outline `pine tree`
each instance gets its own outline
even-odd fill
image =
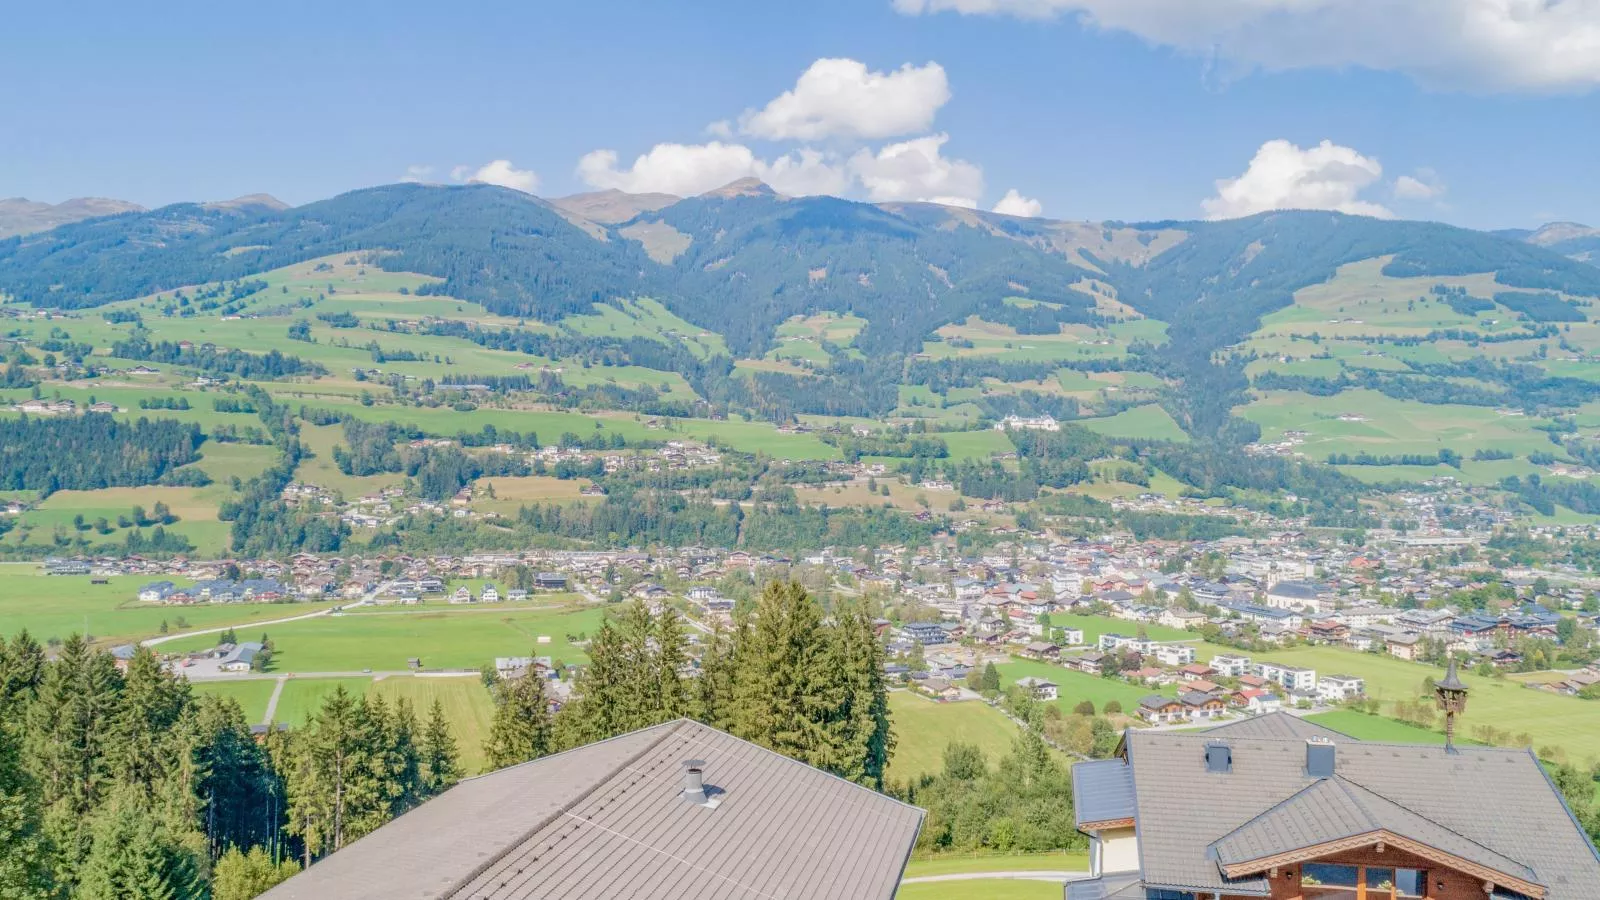
[[[840,776],[880,790],[894,745],[887,699],[887,686],[883,676],[884,648],[878,637],[871,618],[858,603],[839,610],[832,631],[830,675],[837,679],[842,702],[830,721],[830,759],[827,768]]]
[[[123,681],[108,653],[94,651],[81,636],[74,635],[64,642],[56,660],[46,667],[35,702],[28,707],[24,737],[24,763],[38,786],[47,838],[55,850],[57,882],[71,886],[91,846],[87,822],[112,782],[108,747],[118,710]]]
[[[284,787],[268,756],[268,751],[254,740],[242,710],[236,699],[203,695],[194,702],[186,750],[194,776],[192,792],[202,813],[200,823],[208,840],[208,852],[213,858],[229,847],[277,846],[284,821]]]
[[[445,718],[443,707],[439,699],[435,698],[430,708],[428,719],[423,729],[420,745],[425,787],[428,794],[437,794],[454,784],[461,775],[458,752],[455,738]]]
[[[683,680],[682,671],[688,662],[687,645],[679,612],[669,607],[656,619],[654,639],[654,655],[655,709],[651,724],[685,717],[692,712],[689,692]]]
[[[536,673],[530,672],[522,677],[502,682],[497,688],[496,707],[489,737],[483,746],[490,769],[496,769],[540,758],[552,750],[552,724],[543,679]]]
[[[733,685],[737,668],[736,651],[739,643],[738,632],[731,635],[718,625],[706,642],[701,658],[701,675],[694,683],[697,714],[701,720],[712,726],[726,731],[732,729],[733,697]]]
[[[388,817],[388,794],[382,774],[382,729],[374,725],[374,717],[366,704],[339,686],[327,696],[312,721],[289,742],[287,781],[289,832],[302,837],[306,864],[381,825]]]
[[[41,815],[34,786],[22,766],[19,736],[6,724],[8,720],[0,718],[0,896],[9,900],[44,900],[51,895],[49,858],[42,831]]]
[[[422,756],[418,744],[419,726],[409,700],[401,699],[386,723],[385,733],[387,758],[386,763],[390,800],[390,816],[397,816],[426,799],[427,793],[422,770]]]
[[[43,679],[46,665],[44,650],[25,628],[8,643],[0,636],[0,714],[4,713],[9,705],[19,711],[13,715],[21,716],[21,706],[34,698]]]
[[[157,817],[133,788],[122,788],[115,792],[92,822],[92,848],[83,862],[79,886],[73,895],[78,900],[187,900],[204,897],[204,887],[186,853],[159,825]]]
[[[809,764],[825,767],[834,760],[826,721],[842,701],[837,685],[829,676],[829,643],[821,618],[821,609],[797,582],[773,583],[765,588],[739,651],[730,722],[736,735]]]
[[[158,782],[175,761],[169,747],[171,734],[191,699],[189,683],[163,671],[153,651],[146,647],[139,647],[131,659],[125,676],[120,706],[112,726],[112,738],[108,747],[111,775],[118,783],[137,787],[148,797],[154,792]]]
[[[557,748],[568,749],[626,732],[636,701],[627,695],[630,688],[642,680],[629,675],[629,653],[618,629],[608,616],[599,626],[588,648],[589,661],[575,688],[576,697],[564,704],[554,723],[554,737]]]
[[[985,664],[981,678],[981,691],[985,693],[999,693],[1001,686],[999,674],[994,662],[990,661]]]
[[[262,847],[255,847],[243,854],[237,847],[232,847],[218,859],[213,868],[212,881],[212,900],[251,900],[300,871],[300,866],[291,859],[276,863]]]

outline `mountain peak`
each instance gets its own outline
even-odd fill
[[[18,198],[0,199],[0,239],[16,235],[45,231],[60,225],[92,218],[130,212],[144,212],[145,208],[137,204],[119,200],[96,197],[73,198],[55,205]]]
[[[745,177],[700,195],[704,197],[724,197],[757,196],[778,197],[778,193],[758,178],[754,177]]]
[[[678,202],[681,198],[672,194],[660,193],[648,193],[632,194],[615,189],[576,194],[547,201],[553,206],[564,211],[601,224],[618,224],[630,220],[643,213],[654,211]]]
[[[276,212],[289,209],[290,205],[266,193],[252,193],[229,200],[205,203],[206,207],[227,209],[262,208]]]
[[[1531,243],[1541,246],[1549,246],[1573,239],[1600,236],[1600,230],[1582,224],[1571,222],[1552,222],[1544,225],[1532,233],[1526,240]]]

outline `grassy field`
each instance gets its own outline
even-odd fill
[[[327,608],[332,603],[254,604],[204,604],[180,607],[141,603],[135,598],[139,587],[155,579],[144,576],[110,576],[104,585],[92,584],[89,576],[44,576],[34,564],[0,563],[0,635],[11,635],[26,629],[42,642],[76,633],[93,635],[97,642],[109,644],[157,635],[164,620],[172,633],[181,632],[180,619],[190,628],[202,628],[288,617]],[[196,638],[202,645],[209,638]]]
[[[342,685],[346,691],[358,695],[364,694],[373,682],[371,678],[351,677],[345,678],[305,679],[291,678],[285,683],[273,718],[276,722],[296,727],[306,723],[322,703],[323,698]]]
[[[1058,685],[1058,705],[1064,713],[1070,713],[1076,705],[1085,700],[1092,700],[1098,712],[1103,710],[1106,703],[1114,699],[1120,703],[1125,714],[1132,715],[1142,699],[1153,694],[1172,695],[1176,690],[1171,686],[1156,688],[1108,679],[1064,668],[1053,664],[1030,660],[1015,659],[997,666],[1003,686],[1009,686],[1022,677],[1034,677],[1046,679]]]
[[[977,745],[984,753],[991,766],[1008,751],[1019,729],[997,710],[980,701],[940,703],[906,691],[899,691],[889,694],[889,703],[897,744],[887,775],[888,780],[901,783],[943,770],[943,752],[952,742]]]
[[[1330,397],[1319,397],[1299,392],[1258,392],[1257,399],[1237,412],[1262,426],[1262,441],[1279,441],[1288,430],[1307,433],[1299,449],[1310,458],[1321,460],[1334,453],[1358,454],[1364,451],[1377,455],[1432,454],[1447,448],[1469,457],[1475,449],[1505,450],[1522,457],[1551,446],[1545,434],[1533,428],[1545,420],[1521,415],[1505,415],[1486,407],[1426,403],[1397,400],[1371,390],[1349,390]]]
[[[437,699],[442,705],[456,740],[464,771],[470,774],[480,773],[485,763],[483,744],[489,733],[494,708],[490,694],[477,677],[436,678],[424,677],[392,677],[373,681],[367,691],[369,696],[380,696],[391,705],[400,700],[409,700],[420,722],[425,721],[432,703]]]
[[[917,858],[910,861],[905,872],[907,878],[938,875],[1009,871],[1088,871],[1088,855],[1086,851],[1062,851],[1049,853],[1009,854],[946,854]]]
[[[1339,710],[1311,715],[1305,718],[1363,741],[1430,744],[1441,744],[1445,741],[1442,731],[1433,731],[1381,716],[1374,716],[1352,710]]]
[[[1149,404],[1129,409],[1115,415],[1103,418],[1079,420],[1078,424],[1109,437],[1136,439],[1155,439],[1186,443],[1190,438],[1160,405]]]
[[[568,663],[582,661],[586,656],[568,637],[592,632],[600,621],[603,610],[558,611],[534,609],[492,609],[480,612],[445,612],[423,608],[386,614],[328,616],[271,627],[269,634],[275,646],[272,672],[351,672],[369,668],[378,671],[405,671],[409,657],[419,657],[427,669],[476,669],[497,656],[548,655]],[[174,641],[163,649],[178,652],[202,649],[214,643],[214,636]],[[539,643],[539,637],[549,637],[549,643]]]
[[[970,900],[977,897],[986,900],[1060,900],[1063,894],[1063,884],[1046,881],[992,879],[974,879],[968,880],[901,885],[895,896],[898,900]]]
[[[210,695],[231,698],[239,703],[243,711],[246,721],[253,724],[260,723],[264,718],[270,697],[276,686],[275,680],[259,679],[234,681],[203,681],[190,683],[195,695]]]

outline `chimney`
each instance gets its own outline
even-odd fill
[[[1231,748],[1225,743],[1214,741],[1206,743],[1205,754],[1207,773],[1226,774],[1231,773]]]
[[[708,800],[704,789],[704,772],[705,762],[701,760],[689,760],[684,763],[684,772],[682,796],[691,803],[697,805],[705,805]]]
[[[1321,737],[1311,737],[1306,740],[1306,775],[1312,778],[1329,778],[1334,775],[1336,756],[1336,747],[1332,741]]]

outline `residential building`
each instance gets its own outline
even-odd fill
[[[1155,644],[1152,649],[1152,653],[1156,659],[1164,665],[1177,667],[1187,665],[1194,662],[1196,657],[1196,652],[1194,646],[1187,644],[1169,643]]]
[[[680,719],[466,780],[322,860],[263,894],[261,900],[390,900],[404,896],[448,900],[588,900],[592,898],[787,898],[791,900],[891,900],[923,819],[921,810],[696,722]]]
[[[1349,675],[1335,674],[1323,676],[1318,679],[1316,688],[1319,698],[1328,703],[1340,703],[1360,697],[1365,694],[1365,679]]]
[[[901,629],[902,635],[908,640],[913,641],[924,646],[943,644],[949,642],[948,634],[942,626],[937,623],[927,622],[906,623]]]
[[[1429,900],[1591,900],[1600,894],[1600,857],[1532,752],[1490,747],[1382,746],[1381,752],[1346,735],[1279,712],[1241,720],[1200,732],[1128,730],[1114,759],[1077,763],[1073,768],[1076,826],[1090,837],[1090,878],[1066,884],[1065,900],[1246,900],[1336,900],[1425,897]]]
[[[1251,659],[1247,656],[1225,655],[1219,655],[1212,658],[1209,664],[1218,676],[1237,678],[1250,674],[1253,670]]]
[[[1058,697],[1058,685],[1048,680],[1031,676],[1026,676],[1017,680],[1016,684],[1028,693],[1032,699],[1043,701],[1055,701]]]
[[[1315,691],[1317,684],[1317,676],[1315,670],[1275,663],[1262,662],[1254,665],[1254,673],[1272,683],[1277,684],[1291,691]]]

